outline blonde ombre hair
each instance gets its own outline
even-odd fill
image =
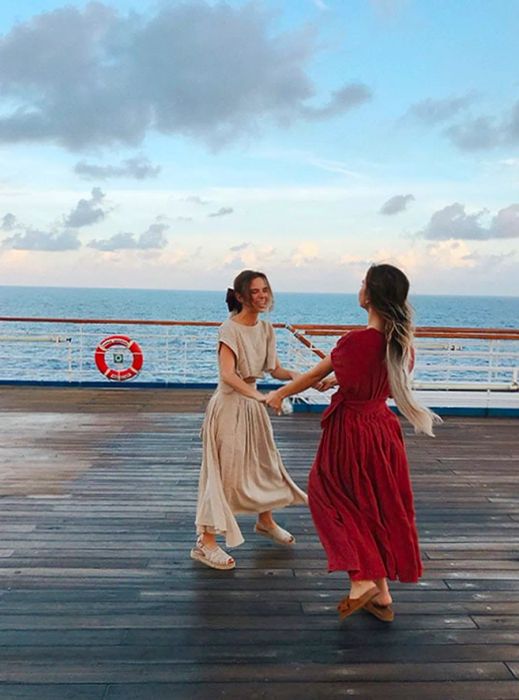
[[[412,309],[407,300],[409,289],[409,280],[401,270],[389,264],[371,265],[366,275],[365,284],[369,303],[385,321],[385,334],[387,343],[386,362],[391,393],[399,410],[415,428],[415,432],[434,436],[433,429],[434,424],[442,423],[441,418],[417,401],[410,386],[410,370],[414,361],[413,352],[413,332]]]

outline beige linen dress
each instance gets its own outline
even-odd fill
[[[271,423],[265,405],[236,391],[221,380],[208,405],[202,430],[203,456],[199,484],[196,524],[198,535],[205,531],[225,535],[227,547],[239,546],[244,540],[235,517],[237,513],[255,513],[278,509],[290,505],[307,503],[307,496],[291,479],[275,445]],[[236,359],[236,373],[243,379],[263,377],[263,372],[275,369],[277,363],[274,329],[270,323],[260,320],[253,326],[246,326],[233,321],[231,316],[219,329],[218,348],[222,342],[233,351]]]

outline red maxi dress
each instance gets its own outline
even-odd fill
[[[399,420],[386,404],[390,390],[385,360],[386,342],[384,334],[372,328],[350,332],[339,340],[330,357],[339,386],[322,418],[322,437],[309,478],[308,493],[310,510],[320,539],[327,554],[329,571],[347,571],[352,580],[369,580],[384,578],[416,583],[422,573],[409,468]]]

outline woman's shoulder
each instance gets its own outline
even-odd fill
[[[262,328],[266,333],[270,334],[274,333],[274,328],[271,322],[267,320],[263,319],[260,319],[259,322]]]
[[[218,328],[218,333],[219,337],[226,336],[235,336],[238,324],[234,323],[231,318],[227,318]]]
[[[335,349],[343,350],[341,349],[349,350],[356,348],[367,348],[376,346],[378,347],[381,343],[385,343],[385,335],[373,328],[362,328],[360,329],[353,329],[344,334],[339,340],[336,345]]]
[[[372,327],[368,327],[364,328],[360,328],[352,329],[342,336],[339,342],[343,341],[344,342],[358,341],[365,342],[385,340],[384,333]]]

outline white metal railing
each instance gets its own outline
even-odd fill
[[[101,341],[112,334],[123,334],[136,341],[142,350],[144,360],[142,369],[132,382],[158,384],[184,384],[215,383],[217,379],[216,352],[217,322],[134,321],[125,320],[0,318],[0,382],[110,382],[97,369],[94,359],[95,350]],[[418,329],[416,341],[417,359],[414,374],[414,387],[421,390],[452,390],[519,391],[519,330],[491,329],[429,329]],[[286,365],[304,371],[332,348],[340,335],[351,327],[295,326],[278,324],[276,330],[280,359]],[[106,364],[116,371],[132,365],[134,355],[126,347],[116,346],[105,352]],[[322,403],[323,395],[318,393],[316,397]]]
[[[463,329],[427,328],[418,330],[415,340],[416,362],[412,377],[413,389],[420,391],[452,391],[519,392],[519,331],[504,329]],[[290,353],[298,370],[304,372],[318,359],[330,351],[340,335],[352,327],[290,326],[292,337]],[[311,389],[301,395],[304,402],[321,404],[329,400],[332,390],[324,394]]]

